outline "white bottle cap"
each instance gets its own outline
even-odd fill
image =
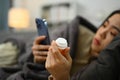
[[[67,41],[67,40],[63,38],[57,38],[56,40],[56,44],[57,44],[59,48],[63,49],[67,48],[67,44],[68,46]]]

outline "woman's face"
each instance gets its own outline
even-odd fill
[[[105,22],[98,30],[96,34],[93,39],[91,47],[92,54],[95,56],[98,56],[99,52],[105,48],[113,39],[120,31],[120,14],[115,14],[112,16],[106,21]]]

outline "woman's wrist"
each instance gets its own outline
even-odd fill
[[[68,75],[64,75],[66,76],[56,77],[52,76],[53,78],[53,80],[70,80],[70,76]]]

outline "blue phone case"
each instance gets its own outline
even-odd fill
[[[41,42],[39,43],[45,45],[49,45],[50,44],[50,40],[48,30],[47,21],[46,23],[45,19],[36,18],[35,20],[37,29],[38,31],[38,35],[41,36],[43,35],[46,36],[45,40],[44,40]]]

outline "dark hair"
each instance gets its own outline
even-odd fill
[[[103,22],[100,26],[102,26],[105,22],[106,21],[112,16],[115,14],[120,14],[120,9],[118,10],[116,10],[111,13]]]

